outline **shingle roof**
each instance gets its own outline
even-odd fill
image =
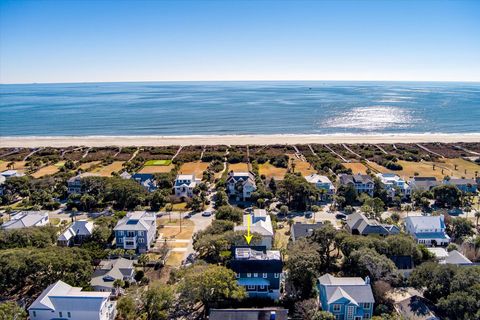
[[[295,238],[296,239],[309,236],[313,233],[313,231],[322,227],[324,223],[318,222],[315,224],[307,224],[299,223],[299,222],[292,225],[292,231]]]
[[[66,231],[59,236],[58,240],[68,240],[73,237],[77,235],[80,236],[89,236],[92,234],[93,228],[94,226],[92,222],[85,220],[78,220],[80,221],[75,221]]]
[[[441,216],[410,216],[406,218],[405,219],[405,220],[410,222],[416,229],[443,229],[445,228],[444,217],[440,215]]]
[[[99,268],[95,270],[90,283],[92,286],[113,287],[114,280],[119,279],[124,279],[124,277],[131,275],[134,268],[133,263],[135,261],[122,258],[119,258],[114,260],[104,260],[100,262]]]
[[[14,229],[30,227],[40,225],[44,225],[45,223],[44,219],[48,219],[48,212],[40,211],[23,211],[25,212],[20,212],[11,217],[11,220],[4,223],[0,226],[3,229]]]
[[[332,184],[332,183],[328,177],[316,174],[312,174],[305,176],[305,179],[310,183],[319,183],[317,182]]]
[[[132,212],[128,213],[125,217],[118,221],[116,226],[115,226],[114,230],[132,230],[147,231],[154,226],[155,221],[156,217],[155,218],[155,213],[151,213],[141,211],[137,212]]]
[[[362,303],[373,303],[375,302],[370,284],[361,278],[359,277],[335,277],[329,274],[325,274],[318,279],[319,285],[323,286],[325,290],[326,297],[325,297],[329,304],[339,300],[339,299],[344,298],[355,304]]]

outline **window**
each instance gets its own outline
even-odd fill
[[[247,277],[250,278],[251,277],[251,273],[247,273]]]
[[[333,312],[340,312],[341,308],[341,305],[339,304],[334,304],[333,307]]]
[[[267,278],[267,273],[263,273],[263,278]]]
[[[67,313],[68,318],[71,318],[71,314],[72,313],[68,312]]]
[[[120,236],[123,236],[123,231],[118,231],[118,235]]]
[[[254,273],[253,277],[257,278],[258,277],[258,273]]]
[[[33,317],[36,317],[36,311],[33,311]]]
[[[139,243],[144,243],[144,238],[140,238],[138,239]]]
[[[279,273],[275,273],[274,276],[275,278],[279,278]]]
[[[62,312],[59,312],[59,317],[62,318],[63,316]]]
[[[366,319],[370,319],[370,314],[369,313],[365,313],[364,318]]]
[[[352,318],[354,313],[354,308],[356,307],[352,306],[348,306],[347,311],[347,316],[348,318]]]
[[[236,277],[237,279],[240,278],[240,273],[236,273]]]
[[[118,243],[123,243],[123,238],[118,238],[118,242],[117,240]]]
[[[366,309],[370,309],[370,303],[363,303],[363,308]]]
[[[255,285],[248,285],[247,288],[249,290],[255,290]]]
[[[264,290],[265,288],[265,286],[264,285],[260,285],[260,289]]]

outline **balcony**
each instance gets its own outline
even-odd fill
[[[135,236],[131,237],[124,237],[123,241],[123,245],[124,249],[129,250],[131,249],[134,250],[137,248],[137,237]]]

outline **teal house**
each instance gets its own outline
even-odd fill
[[[325,274],[319,278],[317,283],[319,295],[320,303],[322,310],[331,312],[337,320],[355,320],[370,319],[372,316],[375,302],[372,291],[369,278],[363,279],[359,277],[335,277],[329,274]]]

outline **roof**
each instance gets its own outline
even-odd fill
[[[405,219],[406,222],[410,222],[411,225],[420,230],[425,229],[445,229],[445,225],[444,218],[441,214],[440,216],[410,216],[406,218]]]
[[[178,174],[175,180],[175,187],[185,186],[188,187],[195,187],[197,182],[196,178],[194,174]],[[182,182],[184,181],[188,181],[188,183]]]
[[[75,221],[68,229],[59,236],[58,240],[68,240],[75,236],[89,236],[92,234],[93,228],[94,226],[92,222],[85,220],[78,220],[80,221]]]
[[[327,177],[322,175],[314,174],[312,174],[305,176],[305,178],[309,183],[319,183],[319,182],[327,184],[332,184],[331,180]]]
[[[254,214],[244,215],[243,220],[243,225],[234,227],[234,231],[243,231],[247,230],[248,222],[248,218],[250,215],[251,222],[250,229],[252,233],[257,233],[263,236],[273,236],[274,234],[273,228],[270,216],[265,213],[267,212],[254,210]]]
[[[271,250],[259,251],[244,247],[239,247],[235,248],[235,252],[234,259],[230,261],[230,268],[236,272],[251,273],[259,272],[274,273],[282,273],[283,264],[281,258],[280,252],[276,250]]]
[[[112,260],[102,260],[92,276],[91,282],[90,283],[92,287],[98,286],[107,287],[113,287],[113,282],[117,279],[123,279],[132,275],[134,270],[134,261],[123,258],[120,258]]]
[[[414,268],[414,265],[412,256],[392,256],[388,257],[393,261],[396,266],[399,270],[412,269]]]
[[[73,177],[69,179],[68,180],[69,183],[74,182],[77,180],[80,180],[84,178],[91,177],[96,177],[100,176],[100,174],[88,172],[83,172],[85,173],[81,173],[76,176]]]
[[[242,181],[245,183],[248,181],[253,184],[255,184],[255,181],[253,173],[249,172],[236,172],[230,171],[228,175],[227,181],[231,181],[232,180],[235,182]]]
[[[359,212],[354,212],[347,217],[346,223],[348,227],[351,231],[356,230],[362,235],[375,234],[387,235],[390,234],[396,234],[400,232],[399,227],[392,225],[382,224],[377,221],[373,219],[369,219],[363,214]]]
[[[102,305],[108,298],[111,293],[107,292],[81,291],[82,289],[77,287],[73,287],[60,280],[55,283],[47,287],[37,299],[30,305],[29,309],[45,309],[54,311],[57,310],[85,311],[90,310],[100,310]]]
[[[397,311],[403,318],[411,320],[436,320],[441,319],[436,316],[432,310],[433,308],[432,304],[428,302],[428,300],[416,295],[410,297],[394,304]]]
[[[4,223],[1,226],[2,229],[16,229],[36,226],[41,225],[45,225],[48,220],[48,212],[44,211],[24,211],[18,213],[11,217],[11,220]],[[43,220],[46,219],[47,221]]]
[[[357,175],[341,174],[339,175],[340,181],[340,183],[343,185],[350,183],[356,184],[357,183],[367,184],[368,183],[373,183],[373,182],[372,178],[368,175],[356,174]]]
[[[439,260],[439,263],[444,264],[467,265],[472,264],[472,262],[461,253],[457,250],[453,250],[449,252],[443,248],[436,247],[434,248],[427,248],[430,252],[434,254],[437,260]]]
[[[344,298],[354,304],[365,303],[373,303],[375,302],[370,284],[367,279],[365,280],[359,277],[335,277],[329,274],[325,274],[318,279],[319,285],[324,287],[326,297],[325,297],[329,304]]]
[[[154,227],[156,222],[156,218],[155,213],[151,213],[144,211],[136,211],[134,212],[129,212],[125,217],[118,221],[116,226],[115,226],[114,230],[130,230],[147,231]]]
[[[127,171],[123,171],[125,172],[122,172],[119,176],[124,179],[131,179],[132,176]]]
[[[446,233],[442,232],[418,232],[420,233],[415,233],[415,238],[420,239],[450,239],[450,238]]]
[[[313,231],[322,227],[324,223],[318,222],[314,224],[305,224],[298,222],[292,225],[292,235],[294,235],[295,239],[296,239],[309,236],[313,233]]]
[[[475,186],[476,185],[476,181],[473,179],[464,179],[450,178],[449,180],[445,180],[446,185],[447,184],[460,185],[466,185],[471,184],[469,185]]]
[[[271,316],[274,315],[276,320],[288,320],[288,310],[281,308],[252,308],[250,309],[210,309],[209,319],[212,320],[272,320]]]

